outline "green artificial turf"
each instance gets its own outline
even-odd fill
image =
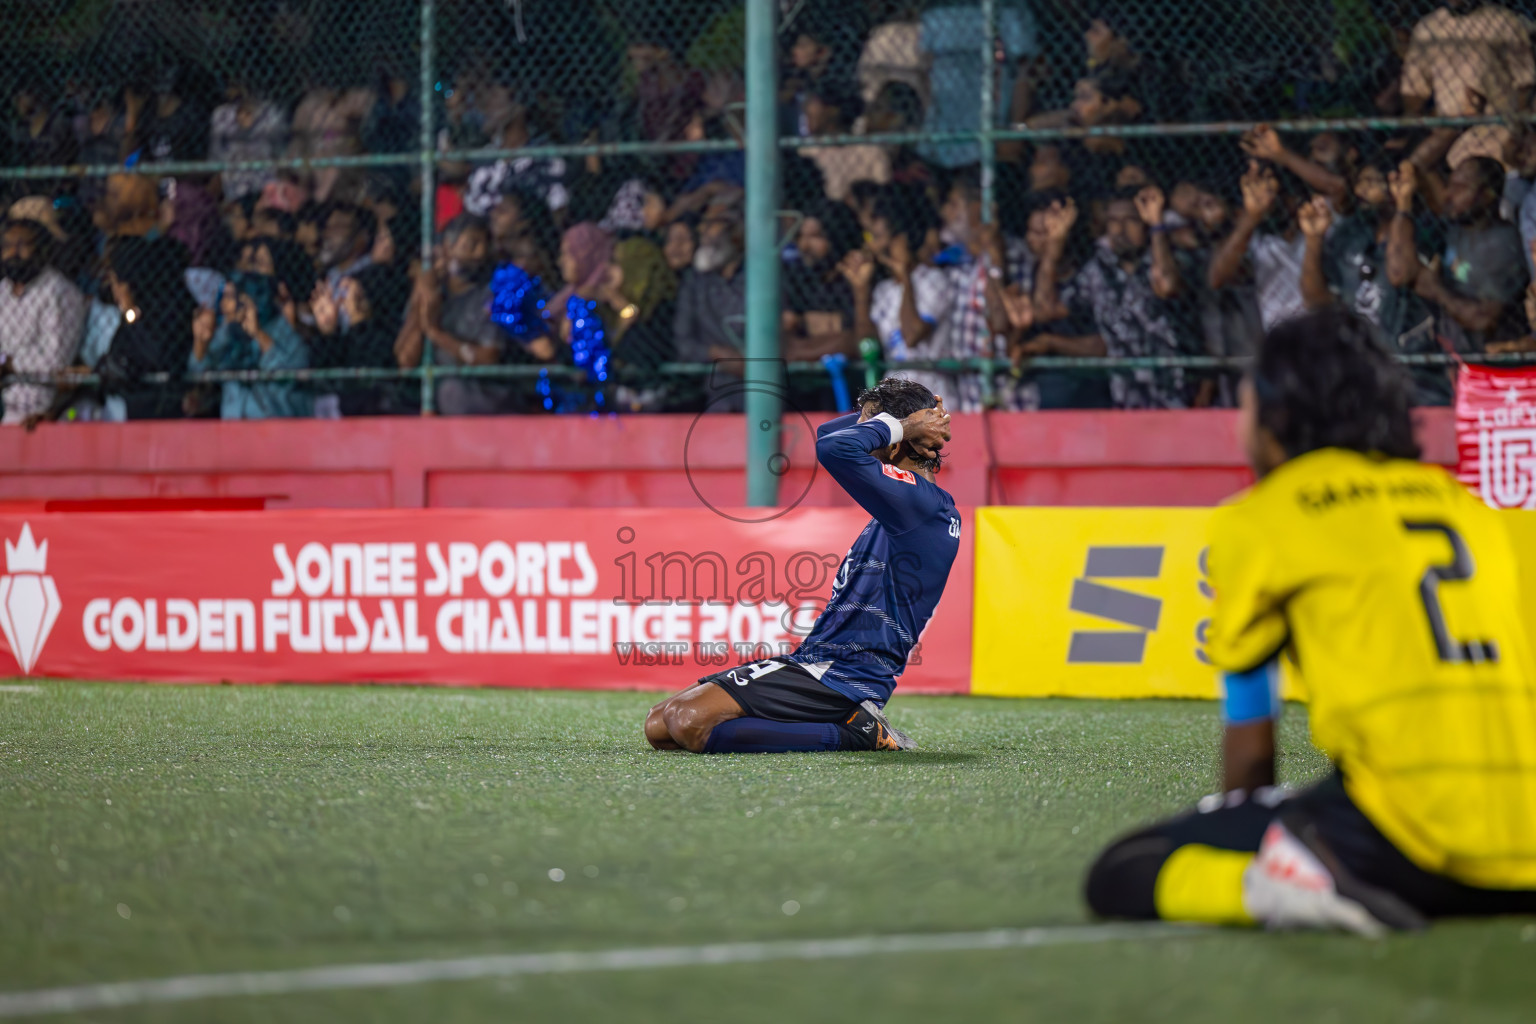
[[[335,687],[198,687],[41,683],[35,692],[0,690],[0,991],[182,974],[507,953],[1084,923],[1080,877],[1098,847],[1126,828],[1182,807],[1215,786],[1218,725],[1210,703],[896,698],[891,718],[924,746],[918,753],[706,757],[649,751],[639,731],[650,694]],[[1233,931],[1086,946],[537,977],[211,1001],[95,1012],[82,1019],[124,1021],[285,1020],[838,1020],[1478,1021],[1529,1020],[1536,1009],[1536,923],[1516,919],[1443,925],[1426,935],[1367,942],[1343,936],[1274,936]],[[1325,770],[1294,710],[1285,725],[1283,776],[1303,783]]]

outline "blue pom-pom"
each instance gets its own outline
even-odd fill
[[[491,285],[493,295],[490,310],[491,318],[518,342],[525,342],[544,335],[547,331],[541,311],[545,305],[541,281],[513,263],[498,265],[493,274]]]
[[[571,324],[570,341],[574,364],[587,371],[587,378],[590,383],[601,384],[607,382],[610,354],[602,321],[596,314],[597,302],[573,295],[567,300],[566,313]],[[602,405],[603,397],[600,390],[596,396],[598,405]]]

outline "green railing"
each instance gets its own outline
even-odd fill
[[[136,379],[141,384],[169,388],[225,384],[303,384],[317,390],[327,385],[376,384],[409,381],[419,383],[423,410],[433,409],[432,390],[436,382],[448,378],[530,381],[546,378],[578,387],[589,386],[586,372],[577,366],[557,365],[426,366],[407,368],[333,368],[211,371],[181,375],[154,372]],[[889,372],[926,371],[951,374],[974,373],[981,379],[985,404],[990,405],[998,383],[1005,378],[1022,379],[1033,372],[1063,370],[1102,373],[1176,369],[1211,372],[1246,370],[1252,358],[1236,356],[1118,357],[1036,356],[1017,366],[1003,360],[977,359],[916,360],[891,363],[869,359],[862,366],[865,383],[871,387]],[[1536,352],[1457,354],[1431,353],[1395,355],[1398,362],[1411,367],[1452,367],[1463,363],[1498,366],[1536,366]],[[658,376],[674,378],[707,378],[720,367],[713,363],[665,363],[646,371],[615,367],[607,384],[654,383]],[[67,371],[55,374],[10,374],[4,381],[68,388],[96,388],[105,382],[95,373]],[[825,377],[828,368],[817,362],[779,363],[784,374],[799,377]],[[787,394],[779,389],[774,396],[781,405]]]
[[[997,182],[998,143],[1049,143],[1094,138],[1137,140],[1236,137],[1254,128],[1257,120],[1197,116],[1184,121],[1043,128],[1007,123],[1008,96],[999,87],[1000,26],[1012,12],[1009,0],[978,0],[981,29],[973,42],[981,71],[974,87],[979,100],[975,128],[793,137],[778,136],[778,44],[822,4],[743,0],[741,69],[745,86],[745,125],[731,123],[738,137],[695,141],[612,140],[438,150],[437,93],[447,70],[477,46],[510,47],[511,37],[469,40],[444,37],[444,25],[466,26],[466,12],[515,9],[517,41],[524,37],[524,0],[504,4],[475,0],[317,0],[282,11],[290,21],[312,19],[311,34],[382,25],[375,55],[366,41],[350,46],[367,60],[413,61],[420,124],[415,148],[389,153],[221,162],[208,160],[0,167],[0,180],[87,179],[122,173],[164,177],[238,171],[411,168],[419,181],[422,266],[430,265],[436,216],[434,183],[442,165],[514,158],[665,157],[747,150],[747,276],[748,290],[745,348],[749,414],[776,422],[780,375],[825,373],[819,364],[784,364],[778,360],[779,154],[815,146],[977,144],[982,168],[983,217],[991,217]],[[1373,44],[1385,49],[1389,32],[1365,32],[1354,4],[1318,3],[1255,6],[1220,0],[1144,0],[1125,5],[1147,53],[1185,56],[1199,68],[1241,69],[1245,62],[1283,63],[1289,50],[1332,40],[1331,57],[1347,66]],[[213,372],[186,376],[150,375],[144,382],[158,384],[412,382],[420,384],[424,409],[431,409],[435,380],[456,377],[525,380],[542,376],[581,385],[583,371],[563,366],[447,367],[428,364],[417,368]],[[159,0],[154,4],[122,4],[133,20],[156,25],[178,54],[220,65],[228,51],[229,28],[263,7],[238,0]],[[901,363],[900,368],[980,373],[985,387],[1004,374],[1056,368],[1094,372],[1181,367],[1201,371],[1241,368],[1241,359],[1203,357],[1126,359],[1035,357],[1022,371],[993,360]],[[1297,116],[1266,119],[1280,132],[1292,137],[1321,131],[1386,132],[1531,122],[1529,112],[1457,117]],[[62,0],[20,12],[7,30],[52,48],[115,0]],[[1064,65],[1077,63],[1076,37],[1089,8],[1028,4],[1037,51]],[[640,16],[680,23],[708,5],[594,0],[610,28]],[[772,432],[749,431],[749,501],[772,505],[777,482],[763,453],[775,450]],[[703,378],[714,370],[710,365],[668,363],[659,372],[678,380]],[[100,382],[91,374],[11,379],[89,387]],[[1410,365],[1450,365],[1454,358],[1433,354],[1400,357]],[[1497,357],[1465,356],[1467,362],[1529,364],[1529,354]],[[574,51],[557,55],[568,63],[597,59]],[[871,379],[888,367],[878,362],[862,364]],[[613,381],[640,379],[619,368]],[[559,3],[540,6],[542,14],[562,11]],[[912,7],[892,2],[884,16]],[[305,37],[289,25],[283,39]],[[589,78],[612,73],[593,66]],[[102,33],[114,31],[105,17]]]

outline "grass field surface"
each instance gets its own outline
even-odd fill
[[[1088,923],[1079,892],[1083,871],[1100,845],[1134,825],[1185,806],[1215,786],[1218,724],[1212,704],[1192,702],[1013,701],[897,696],[891,718],[924,747],[913,753],[706,757],[649,751],[639,730],[652,694],[408,688],[184,687],[42,682],[0,688],[0,993],[172,976],[519,954],[1032,928],[1063,936]],[[553,973],[130,1006],[49,1019],[131,1021],[594,1020],[1179,1021],[1528,1021],[1536,1017],[1536,921],[1440,924],[1427,934],[1369,942],[1338,935],[1277,935],[1217,930],[1005,948]],[[1283,729],[1282,777],[1301,784],[1326,770],[1294,708]]]

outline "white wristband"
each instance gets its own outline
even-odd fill
[[[904,434],[902,423],[890,414],[882,412],[873,417],[873,421],[878,421],[886,425],[889,429],[891,438],[890,443],[895,444],[902,442]]]

